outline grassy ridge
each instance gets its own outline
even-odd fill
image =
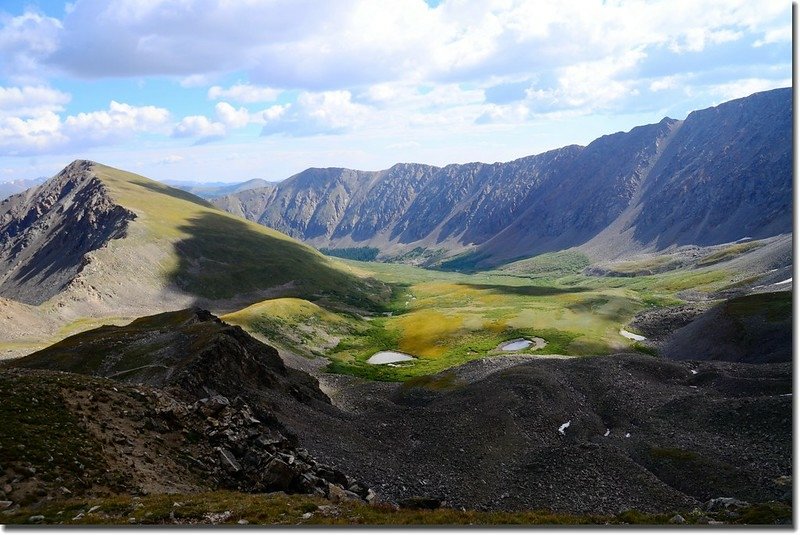
[[[198,197],[131,173],[96,164],[93,169],[109,190],[115,201],[138,214],[132,225],[137,231],[129,233],[128,239],[143,244],[155,243],[172,252],[159,266],[162,279],[196,295],[212,299],[228,298],[279,287],[283,294],[314,299],[325,298],[367,308],[377,307],[389,294],[383,285],[359,277],[345,265],[327,258],[315,250],[281,233],[219,210]]]

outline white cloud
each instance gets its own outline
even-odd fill
[[[530,88],[526,92],[526,101],[534,112],[546,113],[558,110],[580,110],[583,114],[613,107],[621,99],[637,94],[637,80],[628,75],[646,55],[640,50],[631,50],[621,55],[596,61],[579,63],[557,70],[557,83],[554,87],[543,89]]]
[[[22,87],[0,87],[0,116],[12,115],[19,117],[33,117],[41,115],[47,112],[55,112],[62,111],[64,106],[72,99],[69,94],[44,86],[26,86]]]
[[[682,76],[671,75],[673,76],[666,76],[655,79],[650,82],[649,87],[650,91],[655,92],[664,91],[669,89],[673,89],[679,85],[682,82],[683,78]]]
[[[226,102],[219,102],[215,107],[217,118],[225,125],[230,128],[241,128],[247,125],[250,121],[250,115],[248,110],[243,107],[237,109],[228,103]]]
[[[702,50],[709,45],[737,40],[748,34],[766,44],[784,38],[790,25],[790,6],[783,0],[678,0],[611,2],[592,0],[565,3],[559,0],[473,2],[446,0],[433,9],[422,0],[345,0],[321,3],[308,0],[239,1],[181,0],[81,0],[62,21],[28,13],[15,23],[6,23],[1,31],[11,35],[13,57],[54,64],[85,77],[157,75],[182,76],[184,84],[193,85],[218,73],[244,71],[255,85],[239,84],[229,88],[213,86],[210,97],[245,103],[274,101],[276,87],[314,90],[344,89],[363,84],[397,81],[469,80],[487,74],[510,75],[622,54],[628,50],[654,45],[682,53]],[[87,20],[93,27],[86,32]]]
[[[63,125],[63,131],[71,139],[78,139],[85,143],[98,144],[113,143],[123,139],[128,139],[133,134],[141,132],[156,131],[165,125],[169,118],[169,113],[166,109],[153,106],[135,107],[128,104],[111,101],[108,110],[89,112],[67,117]]]
[[[287,111],[291,106],[287,104],[285,105],[274,105],[264,110],[257,114],[258,119],[253,121],[259,124],[263,124],[271,121],[275,121],[282,117]]]
[[[226,89],[219,86],[214,86],[208,89],[208,98],[213,100],[228,99],[240,103],[254,103],[271,102],[276,100],[280,94],[281,90],[268,87],[260,87],[247,84],[238,84]]]
[[[58,49],[57,37],[62,28],[60,20],[31,11],[27,11],[22,15],[15,17],[4,16],[0,12],[0,67],[0,71],[13,80],[21,83],[37,82],[42,79],[44,67],[40,60]]]
[[[365,124],[371,110],[368,106],[352,101],[352,94],[348,91],[302,92],[293,105],[283,108],[274,106],[261,113],[261,117],[265,122],[262,132],[263,135],[282,134],[297,136],[338,133],[348,131]]]
[[[24,155],[50,151],[66,145],[69,141],[68,137],[62,133],[62,125],[60,117],[52,112],[45,112],[35,117],[26,118],[14,117],[5,117],[0,120],[0,149],[11,155]]]
[[[180,138],[187,137],[194,137],[204,139],[209,139],[222,137],[226,135],[227,131],[225,125],[219,122],[212,122],[207,117],[200,115],[184,117],[174,128],[171,136]]]
[[[792,85],[791,79],[784,79],[778,80],[772,79],[751,78],[737,80],[733,82],[714,85],[709,88],[709,92],[713,95],[717,95],[721,100],[720,102],[748,96],[754,93],[781,87],[788,87]]]
[[[691,109],[757,89],[789,83],[790,57],[775,59],[791,38],[791,7],[783,0],[587,0],[575,3],[556,0],[488,0],[484,2],[445,0],[433,9],[422,0],[237,0],[78,0],[61,20],[30,10],[18,17],[0,16],[0,83],[19,87],[0,88],[0,150],[27,154],[84,145],[110,144],[148,132],[201,141],[219,138],[256,123],[264,133],[296,137],[336,133],[356,144],[382,136],[381,148],[428,136],[465,139],[510,125],[520,129],[549,118],[580,117],[603,112],[649,113]],[[148,76],[169,77],[175,90],[211,100],[197,109],[184,110],[172,124],[165,109],[114,104],[97,112],[105,103],[89,105],[86,113],[64,117],[69,96],[46,85],[57,72],[60,82],[73,77],[94,84],[85,99],[103,92],[105,78],[151,81]],[[259,139],[263,145],[296,142],[288,139]],[[309,146],[318,147],[329,141],[321,138]],[[156,153],[146,161],[156,162],[164,153]]]
[[[9,153],[20,155],[47,152],[56,152],[72,149],[78,150],[94,146],[112,144],[129,139],[138,133],[162,131],[169,118],[169,112],[165,109],[152,106],[138,107],[123,103],[112,101],[108,109],[67,116],[64,120],[51,109],[40,109],[30,116],[18,115],[0,115],[0,148]]]
[[[765,32],[763,38],[757,40],[754,44],[755,47],[761,47],[772,43],[791,42],[792,38],[792,28],[788,25],[783,27],[770,29]]]

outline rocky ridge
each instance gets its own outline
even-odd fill
[[[84,268],[86,254],[102,247],[110,240],[125,237],[128,222],[136,218],[134,213],[114,203],[103,183],[90,172],[90,162],[80,161],[72,164],[45,184],[0,202],[0,296],[38,305],[61,291]]]
[[[458,253],[470,252],[453,267],[485,267],[527,256],[579,246],[594,258],[607,259],[690,244],[709,245],[735,241],[746,236],[763,238],[791,231],[791,88],[784,88],[756,94],[692,113],[683,121],[665,118],[661,122],[598,138],[585,147],[574,145],[505,163],[449,165],[441,168],[418,164],[398,164],[384,171],[370,172],[336,168],[309,169],[268,188],[248,190],[216,199],[214,204],[322,248],[378,247],[382,258],[396,258],[416,249],[427,250],[426,262],[435,264]]]

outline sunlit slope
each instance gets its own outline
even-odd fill
[[[221,317],[227,323],[240,326],[252,334],[265,338],[271,343],[305,356],[317,356],[326,355],[328,351],[337,346],[343,337],[362,333],[369,327],[369,323],[355,316],[333,312],[306,300],[295,298],[277,298],[263,301]]]
[[[95,163],[91,169],[106,186],[115,202],[136,213],[137,217],[130,225],[128,236],[114,246],[154,246],[168,254],[154,254],[154,264],[146,269],[182,291],[207,299],[218,300],[268,292],[278,295],[293,295],[316,299],[326,298],[330,300],[369,307],[380,301],[385,291],[383,284],[359,277],[348,267],[330,260],[311,248],[281,233],[218,210],[200,198],[138,175]]]

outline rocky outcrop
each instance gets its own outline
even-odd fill
[[[145,427],[158,433],[178,433],[186,439],[190,460],[198,469],[209,476],[212,488],[226,488],[249,492],[267,492],[280,491],[359,500],[373,499],[374,495],[368,487],[334,468],[317,462],[297,441],[293,435],[285,436],[286,432],[256,418],[251,407],[238,396],[230,402],[226,397],[216,394],[188,404],[157,391],[152,391],[156,403],[146,412]]]
[[[141,385],[131,385],[79,375],[40,370],[0,369],[0,390],[7,406],[1,410],[5,428],[0,434],[0,444],[3,448],[3,470],[0,474],[0,501],[9,509],[52,499],[97,496],[111,492],[131,494],[198,492],[225,489],[259,493],[279,491],[323,496],[333,500],[375,501],[376,496],[367,486],[332,467],[318,462],[298,443],[297,438],[276,424],[274,418],[266,418],[238,396],[232,399],[216,394],[190,402],[172,392]]]
[[[31,304],[40,304],[55,295],[71,282],[85,265],[87,253],[105,246],[110,240],[126,236],[127,223],[136,217],[135,213],[114,203],[102,182],[90,172],[91,161],[76,161],[43,185],[11,197],[0,203],[0,296]]]

